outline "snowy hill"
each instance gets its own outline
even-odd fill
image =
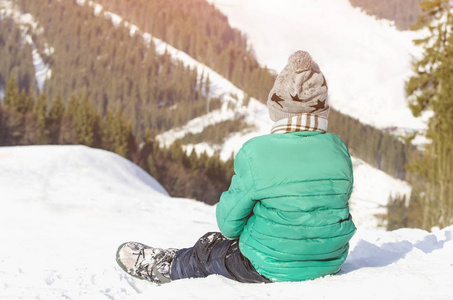
[[[350,254],[340,274],[307,282],[251,285],[237,283],[218,276],[212,276],[206,279],[186,279],[158,287],[128,276],[117,267],[114,257],[117,246],[124,241],[135,240],[163,247],[188,247],[205,232],[217,230],[215,219],[215,208],[193,200],[171,198],[157,182],[134,164],[114,154],[81,146],[31,146],[27,147],[0,147],[0,228],[0,283],[0,298],[81,299],[137,299],[212,299],[214,294],[219,299],[301,299],[328,299],[342,295],[351,299],[449,299],[453,293],[451,281],[453,274],[453,226],[433,233],[412,229],[404,229],[392,232],[369,230],[360,224],[368,212],[361,209],[354,212],[358,230],[351,243]],[[363,177],[376,175],[366,173],[367,167],[359,162],[353,163]],[[380,190],[368,190],[369,197],[381,194]],[[362,186],[362,197],[367,188]],[[354,210],[355,200],[351,204]]]
[[[279,1],[267,0],[208,0],[227,16],[231,25],[245,33],[260,63],[280,72],[286,63],[289,55],[297,50],[305,50],[311,53],[320,66],[328,82],[330,99],[332,107],[365,123],[379,128],[398,127],[417,129],[425,128],[423,121],[413,117],[407,106],[404,91],[404,82],[411,73],[411,60],[421,52],[413,46],[412,40],[417,37],[417,33],[406,31],[399,31],[388,21],[378,20],[351,6],[348,0],[306,0],[302,1],[286,0]]]

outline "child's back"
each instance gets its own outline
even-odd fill
[[[240,248],[243,255],[249,259],[258,272],[273,281],[297,281],[311,279],[338,272],[348,253],[348,242],[356,230],[350,217],[348,203],[353,184],[352,166],[348,150],[342,141],[335,135],[316,131],[298,131],[290,133],[266,135],[252,139],[243,146],[235,161],[237,181],[241,181],[238,187],[232,186],[229,191],[223,194],[217,209],[217,219],[221,232],[229,238],[240,238]],[[250,207],[253,207],[253,215],[249,217]]]

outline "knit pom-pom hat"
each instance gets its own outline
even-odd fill
[[[276,79],[274,85],[269,94],[267,104],[270,117],[275,123],[282,119],[308,113],[318,115],[327,118],[329,112],[328,97],[327,92],[328,90],[326,81],[318,66],[312,59],[309,53],[304,51],[297,51],[290,56],[287,64]]]

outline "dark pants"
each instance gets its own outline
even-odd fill
[[[179,250],[175,257],[171,267],[170,278],[174,280],[186,278],[194,278],[207,277],[208,275],[217,274],[240,282],[249,283],[270,283],[271,281],[258,273],[247,258],[242,255],[239,249],[238,240],[230,240],[225,237],[219,232],[209,232],[199,239],[193,247]]]

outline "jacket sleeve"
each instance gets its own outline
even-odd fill
[[[254,187],[253,177],[251,171],[247,157],[243,148],[237,153],[234,163],[234,167],[235,175],[233,175],[230,187],[227,191],[222,194],[216,209],[216,214],[218,226],[223,235],[231,239],[235,239],[239,237],[247,221],[249,216],[252,212],[255,202],[253,199]]]

